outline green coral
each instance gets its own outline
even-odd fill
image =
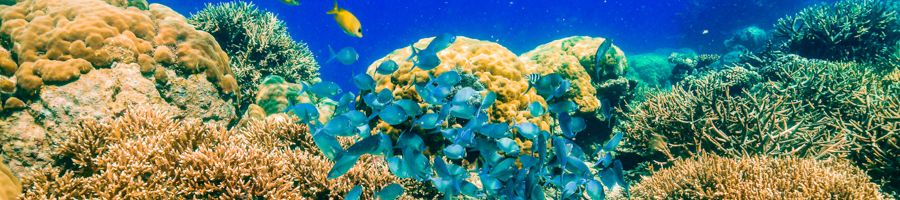
[[[652,88],[664,88],[671,85],[670,79],[674,65],[668,62],[667,57],[653,53],[643,54],[630,56],[629,61],[629,72],[625,75],[631,79],[638,80]]]
[[[792,16],[788,16],[780,19],[775,26],[775,35],[786,39],[786,47],[788,51],[798,54],[804,57],[843,61],[872,61],[889,56],[897,48],[895,44],[900,40],[900,21],[898,21],[897,7],[891,6],[890,1],[876,0],[843,0],[832,5],[822,4],[807,8]]]
[[[13,5],[17,3],[17,0],[0,0],[0,5]]]
[[[222,47],[231,57],[230,64],[239,83],[245,86],[241,88],[241,96],[256,97],[255,89],[262,79],[269,75],[279,75],[289,82],[308,81],[318,77],[318,64],[305,43],[294,41],[288,33],[285,23],[277,18],[275,14],[257,9],[251,2],[234,2],[215,4],[207,4],[206,8],[191,16],[190,21],[197,29],[206,31],[213,35]],[[241,111],[254,101],[250,98],[244,98],[241,103]]]

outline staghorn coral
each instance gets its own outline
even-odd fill
[[[281,76],[288,82],[310,81],[318,76],[318,65],[312,53],[305,43],[294,41],[288,33],[285,23],[277,18],[273,13],[259,10],[251,3],[238,1],[218,4],[207,4],[206,8],[192,15],[189,22],[197,27],[197,29],[206,31],[213,35],[226,52],[231,56],[230,64],[239,83],[246,86],[241,91],[242,96],[249,97],[256,97],[255,89],[266,76],[273,75]],[[253,98],[245,98],[241,104],[243,108],[253,102]]]
[[[760,156],[731,158],[705,155],[692,159],[676,161],[673,166],[659,171],[634,186],[632,192],[633,197],[639,199],[882,199],[886,198],[879,191],[878,185],[871,183],[863,171],[840,159],[836,159],[821,161],[813,159],[803,159],[791,157],[780,158]]]
[[[748,155],[784,155],[824,157],[834,153],[841,152],[848,142],[843,139],[843,134],[826,131],[819,124],[826,123],[818,113],[810,113],[806,103],[795,101],[788,95],[781,95],[763,92],[758,93],[748,92],[762,79],[758,74],[740,67],[735,67],[718,72],[714,72],[698,78],[690,77],[670,92],[653,94],[645,101],[631,109],[627,116],[628,120],[621,127],[626,133],[626,144],[624,148],[654,160],[663,161],[683,157],[691,157],[700,153],[708,153],[734,157]]]
[[[533,101],[543,102],[543,98],[536,94],[534,90],[524,93],[528,86],[525,75],[530,73],[514,54],[499,44],[457,36],[455,42],[447,48],[437,54],[442,62],[434,69],[426,71],[417,68],[409,70],[414,63],[405,60],[411,55],[410,48],[403,48],[395,50],[383,58],[377,60],[368,67],[367,73],[373,76],[377,83],[376,91],[390,89],[396,97],[421,101],[412,84],[422,84],[429,80],[429,75],[436,76],[450,70],[456,70],[464,76],[461,85],[470,86],[478,90],[488,90],[497,93],[497,101],[488,111],[491,121],[515,123],[529,121],[536,124],[543,130],[548,130],[551,122],[547,116],[538,118],[532,117],[526,109],[527,105]],[[389,75],[376,74],[375,69],[383,62],[393,59],[399,66],[399,70]],[[413,44],[416,48],[423,48],[434,38],[424,38]],[[377,127],[386,128],[386,124],[383,123]]]
[[[142,1],[113,1],[109,4],[99,0],[80,0],[62,1],[40,0],[26,0],[0,10],[3,23],[0,32],[6,40],[4,46],[15,59],[11,62],[6,61],[8,53],[0,53],[4,76],[15,74],[17,89],[16,96],[24,98],[39,94],[43,84],[54,83],[64,84],[78,79],[81,74],[86,73],[92,68],[108,68],[114,63],[141,63],[145,73],[159,68],[151,65],[158,64],[177,71],[184,76],[192,74],[205,74],[208,80],[217,84],[223,93],[233,93],[239,89],[228,65],[228,58],[210,34],[192,28],[185,18],[165,6],[154,4],[143,10],[128,6],[142,5],[147,3]],[[168,50],[173,59],[156,61],[152,55],[161,54],[158,50]]]
[[[789,52],[793,52],[804,57],[842,61],[874,61],[878,59],[887,57],[897,49],[896,43],[900,40],[900,22],[898,18],[897,7],[890,6],[891,1],[873,0],[842,0],[831,5],[825,4],[816,5],[805,9],[792,16],[781,18],[775,25],[775,36],[786,39],[785,47]]]
[[[85,121],[80,128],[69,133],[69,139],[64,141],[53,153],[54,165],[49,168],[40,169],[24,177],[25,198],[98,198],[107,199],[126,198],[149,199],[237,198],[242,199],[268,198],[281,199],[339,198],[356,184],[363,185],[366,189],[362,198],[371,198],[372,192],[399,179],[391,175],[386,166],[377,157],[364,157],[360,159],[360,166],[355,167],[343,177],[331,180],[325,178],[332,163],[316,149],[305,126],[293,124],[294,119],[281,115],[275,115],[263,120],[250,122],[243,128],[227,131],[220,126],[206,125],[195,119],[173,119],[170,114],[147,107],[135,107],[116,120],[103,123],[94,121]],[[349,144],[349,138],[344,138],[341,143]]]

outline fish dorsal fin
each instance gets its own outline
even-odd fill
[[[327,14],[337,14],[339,12],[340,8],[338,6],[337,0],[334,0],[334,5],[333,9],[327,12]]]

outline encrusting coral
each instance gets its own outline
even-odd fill
[[[38,170],[24,177],[25,198],[101,198],[105,199],[128,198],[146,199],[197,198],[253,199],[257,198],[290,199],[340,198],[355,185],[361,185],[365,188],[362,198],[371,198],[371,194],[387,184],[401,181],[390,173],[379,157],[364,156],[360,160],[360,166],[355,167],[342,177],[330,180],[326,179],[328,171],[333,164],[316,149],[306,126],[292,123],[293,119],[284,115],[275,115],[263,120],[251,121],[246,126],[229,131],[219,126],[205,125],[195,119],[173,119],[171,115],[145,107],[135,107],[116,120],[106,122],[86,121],[76,130],[71,131],[69,139],[64,141],[53,155],[55,161],[52,167]],[[351,142],[349,138],[340,140],[345,144]]]
[[[230,63],[239,84],[244,86],[241,90],[242,96],[249,97],[242,100],[241,106],[245,107],[254,101],[252,97],[256,96],[256,89],[265,77],[271,75],[277,75],[289,82],[296,83],[303,81],[310,81],[318,77],[318,65],[312,53],[305,43],[294,41],[287,30],[285,23],[277,18],[273,13],[259,10],[251,3],[239,1],[217,4],[207,4],[206,8],[192,15],[189,20],[197,29],[209,32],[218,42],[231,58]]]
[[[11,62],[7,61],[7,52],[0,53],[3,76],[15,76],[17,88],[16,96],[26,98],[38,94],[43,84],[64,84],[78,79],[80,74],[86,73],[93,68],[108,68],[114,63],[140,63],[144,72],[149,73],[159,68],[158,65],[175,70],[185,76],[191,74],[205,74],[208,80],[217,84],[223,93],[233,93],[239,89],[228,64],[228,57],[211,35],[191,27],[185,18],[165,6],[153,4],[143,10],[133,7],[125,7],[147,3],[140,1],[114,1],[112,5],[100,0],[75,0],[63,1],[41,0],[25,0],[1,10],[2,23],[0,32],[7,41],[3,41],[4,46],[15,59]]]
[[[632,188],[632,197],[639,199],[885,199],[879,192],[878,185],[871,183],[863,171],[840,159],[820,161],[813,159],[803,159],[790,157],[778,158],[760,156],[731,158],[705,155],[692,159],[676,161],[673,166],[656,172],[653,176],[646,178]]]

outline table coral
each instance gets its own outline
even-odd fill
[[[112,1],[112,5],[100,0],[73,0],[63,1],[41,0],[24,0],[15,5],[3,8],[0,14],[3,22],[0,28],[0,33],[10,41],[3,41],[4,47],[10,52],[0,51],[0,65],[3,76],[9,76],[15,72],[16,84],[23,92],[16,92],[19,97],[28,97],[39,93],[42,86],[49,83],[66,83],[77,79],[92,68],[108,68],[114,63],[141,63],[145,73],[155,69],[155,62],[185,75],[202,73],[221,88],[223,93],[232,93],[237,91],[238,87],[228,64],[228,58],[210,34],[193,29],[185,18],[167,7],[157,4],[150,5],[144,10],[129,6],[147,3],[142,1]],[[9,59],[9,53],[16,54],[16,59]]]
[[[495,43],[457,36],[455,42],[447,48],[437,54],[441,62],[436,68],[431,70],[411,69],[414,63],[407,60],[411,53],[409,46],[395,50],[386,56],[377,60],[368,67],[367,73],[373,76],[377,83],[376,91],[390,89],[397,98],[403,98],[421,101],[412,84],[424,84],[432,76],[436,77],[442,73],[452,70],[457,70],[463,77],[463,84],[478,90],[488,90],[497,93],[497,101],[488,112],[491,121],[515,123],[529,121],[536,124],[543,130],[549,129],[550,119],[545,116],[540,118],[531,117],[526,106],[533,101],[544,102],[542,97],[536,94],[534,89],[525,94],[528,84],[525,76],[530,73],[524,64],[511,52],[504,47]],[[382,75],[375,72],[376,68],[383,62],[391,59],[398,64],[399,70],[389,75]],[[424,38],[412,44],[417,48],[422,49],[426,47],[433,38]]]
[[[639,199],[885,199],[886,197],[879,193],[879,186],[871,182],[869,177],[861,170],[840,159],[823,161],[812,159],[803,159],[791,157],[779,158],[757,156],[751,157],[729,158],[714,156],[702,156],[697,158],[677,161],[673,166],[656,172],[653,176],[646,178],[633,187],[632,197]]]

